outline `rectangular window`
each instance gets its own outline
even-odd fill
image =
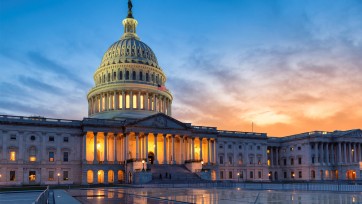
[[[284,179],[288,178],[287,177],[287,172],[284,172]]]
[[[257,150],[260,150],[261,149],[260,146],[257,146]]]
[[[221,149],[224,147],[221,145],[218,147]]]
[[[250,179],[253,179],[253,171],[250,171]]]
[[[220,179],[223,179],[224,178],[223,173],[223,171],[220,171]]]
[[[30,182],[35,181],[36,181],[36,171],[29,171],[29,181],[32,181]]]
[[[253,164],[254,162],[253,161],[253,157],[250,157],[249,160],[250,162],[248,163]]]
[[[67,142],[65,143],[69,142],[69,137],[64,137],[63,140],[63,142]]]
[[[15,181],[16,180],[16,176],[15,171],[10,171],[10,181]]]
[[[232,171],[229,171],[229,179],[232,179],[233,178],[233,174]]]
[[[269,167],[271,165],[271,161],[272,160],[268,159],[267,164]]]
[[[228,149],[232,149],[232,145],[228,145]]]
[[[16,140],[16,135],[11,135],[10,138],[10,140]]]
[[[48,181],[49,179],[49,181],[53,181],[54,179],[54,171],[49,171]]]
[[[49,162],[54,162],[54,152],[49,152]]]
[[[294,147],[290,147],[290,151],[294,151]]]
[[[292,165],[294,165],[294,160],[295,159],[291,158],[290,163]]]
[[[286,159],[282,160],[284,161],[284,166],[288,165],[287,164],[287,160]]]
[[[302,171],[299,171],[299,178],[302,178]]]
[[[313,165],[315,162],[315,157],[313,155],[312,160]]]
[[[49,142],[54,142],[54,136],[49,136]]]
[[[68,152],[63,152],[63,160],[64,162],[68,162],[68,158],[69,154]]]
[[[302,163],[302,158],[300,158],[302,157],[298,158],[298,164],[301,165]]]
[[[258,178],[261,179],[262,177],[262,175],[261,171],[258,171]]]
[[[230,156],[228,157],[229,161],[229,164],[232,164],[233,163],[232,158],[232,156]]]
[[[220,156],[220,164],[223,164],[223,156]]]
[[[12,150],[11,152],[10,150],[10,161],[16,161],[16,152]]]
[[[68,173],[68,171],[63,171],[63,179],[64,181],[69,180]]]
[[[30,156],[29,159],[30,162],[35,162],[36,160],[36,156]]]
[[[298,150],[301,150],[301,148],[302,147],[298,146]]]

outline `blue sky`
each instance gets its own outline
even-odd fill
[[[255,122],[255,130],[275,135],[283,135],[319,129],[326,130],[362,128],[362,1],[358,0],[257,0],[170,0],[134,1],[134,17],[139,21],[138,32],[139,37],[152,48],[168,78],[167,87],[174,93],[173,116],[177,119],[197,125],[216,126],[222,129],[250,131],[251,122]],[[93,86],[93,74],[107,48],[121,37],[123,29],[121,22],[127,14],[127,0],[64,0],[60,1],[36,0],[0,0],[0,114],[25,115],[38,115],[57,118],[80,119],[87,116],[86,92]]]

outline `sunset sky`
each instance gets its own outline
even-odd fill
[[[211,126],[223,130],[251,131],[251,124],[254,123],[254,131],[267,133],[271,136],[283,136],[315,130],[329,131],[362,128],[362,0],[354,0],[177,0],[134,0],[134,16],[139,23],[137,32],[141,39],[153,49],[163,70],[168,78],[166,85],[173,94],[173,117],[183,122],[189,122],[195,125]],[[0,1],[0,114],[19,115],[37,115],[56,118],[81,119],[87,116],[87,92],[94,85],[93,74],[98,67],[104,53],[110,45],[121,37],[123,30],[121,22],[127,15],[127,0],[121,0],[31,0]]]

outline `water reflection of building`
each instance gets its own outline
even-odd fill
[[[326,132],[314,132],[280,138],[267,137],[265,133],[222,131],[214,127],[195,126],[171,118],[172,94],[166,87],[166,76],[158,63],[156,56],[150,47],[141,41],[136,32],[137,23],[130,8],[127,18],[123,20],[124,33],[120,40],[111,45],[104,55],[100,65],[94,75],[95,86],[89,92],[87,96],[89,106],[88,111],[89,118],[81,120],[70,120],[30,117],[0,116],[0,160],[0,184],[8,185],[21,184],[84,184],[132,182],[142,169],[152,168],[156,165],[175,166],[186,165],[193,172],[206,168],[210,174],[207,179],[260,181],[279,180],[328,180],[361,178],[360,168],[357,163],[362,160],[362,130]]]

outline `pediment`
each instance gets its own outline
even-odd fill
[[[158,113],[158,114],[153,115],[136,121],[129,125],[132,125],[130,126],[147,127],[156,128],[175,129],[187,129],[187,126],[183,123],[173,118],[162,113]]]

